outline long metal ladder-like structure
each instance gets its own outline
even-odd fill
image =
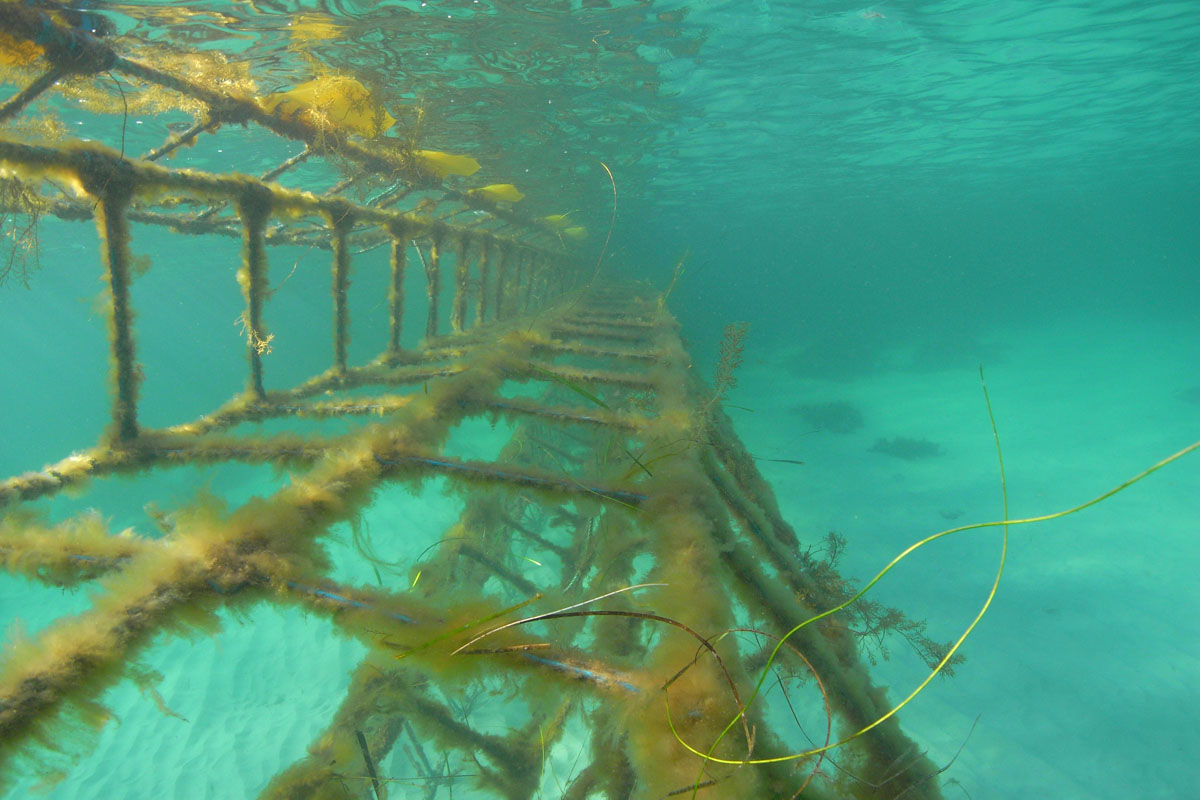
[[[106,283],[113,422],[94,447],[0,483],[0,567],[54,586],[98,586],[93,606],[7,652],[0,666],[0,786],[25,781],[71,721],[96,717],[98,697],[131,674],[137,656],[162,632],[218,624],[218,611],[261,603],[297,606],[327,618],[367,648],[339,707],[305,758],[280,768],[262,798],[384,797],[393,778],[386,765],[404,764],[410,797],[548,797],[547,756],[568,739],[581,742],[575,770],[557,779],[562,798],[937,798],[937,770],[901,731],[882,690],[872,684],[853,631],[829,618],[800,628],[772,657],[779,635],[845,599],[845,583],[800,542],[711,390],[696,378],[671,315],[648,285],[592,282],[552,230],[458,192],[439,192],[410,153],[370,144],[305,118],[280,119],[256,104],[147,65],[13,3],[6,6],[0,33],[35,43],[46,70],[0,107],[0,122],[13,119],[62,78],[113,71],[202,103],[209,111],[164,147],[135,159],[97,144],[34,143],[0,132],[7,212],[94,221]],[[238,286],[245,303],[246,390],[203,417],[154,430],[140,422],[130,222],[165,226],[184,234],[242,239]],[[140,535],[116,535],[94,514],[53,521],[36,511],[38,501],[101,476],[234,463],[279,465],[291,479],[279,489],[234,509],[203,498],[164,512]],[[297,243],[329,251],[333,323],[330,369],[290,389],[267,389],[268,249]],[[436,475],[462,500],[462,514],[443,532],[392,527],[386,535],[428,545],[405,564],[384,564],[363,548],[376,582],[339,582],[323,544],[332,529],[374,518],[382,489],[418,486]],[[259,178],[159,167],[160,156],[231,120],[304,143],[304,155]],[[390,246],[388,347],[374,361],[348,362],[349,293],[356,251]],[[300,161],[334,153],[361,171],[350,182],[392,187],[369,202],[354,201],[338,186],[319,194],[282,188],[273,180]],[[484,416],[503,428],[507,443],[488,458],[454,455],[444,445],[459,425]],[[424,340],[416,349],[401,348],[406,269],[420,261],[427,289]],[[493,690],[507,733],[476,725],[462,697]],[[302,434],[247,433],[245,423],[297,419]]]

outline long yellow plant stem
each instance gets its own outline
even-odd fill
[[[984,392],[1000,465],[1004,508],[1003,519],[960,526],[941,531],[915,542],[896,556],[869,582],[848,600],[798,624],[780,638],[760,674],[757,684],[746,702],[747,708],[759,694],[779,651],[790,638],[802,629],[849,606],[863,596],[897,565],[915,551],[937,540],[955,533],[1001,526],[1004,532],[1000,564],[987,598],[973,620],[919,685],[901,701],[874,721],[837,742],[787,755],[762,759],[733,760],[716,757],[713,753],[720,742],[738,721],[737,716],[727,724],[707,752],[699,750],[683,740],[670,716],[669,698],[664,693],[669,725],[678,742],[690,752],[709,762],[733,765],[775,763],[800,759],[835,749],[859,737],[891,718],[916,697],[939,674],[984,617],[994,599],[1003,571],[1007,548],[1008,526],[1030,524],[1058,519],[1078,512],[1097,504],[1130,487],[1167,465],[1200,448],[1199,440],[1158,462],[1115,487],[1085,502],[1067,509],[1043,515],[1012,520],[1008,518],[1008,505],[1003,459],[985,383]]]

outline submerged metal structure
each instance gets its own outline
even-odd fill
[[[6,213],[95,222],[108,298],[112,423],[96,445],[39,470],[0,481],[0,566],[54,586],[98,586],[93,607],[6,651],[0,664],[0,785],[28,780],[57,737],[104,715],[95,706],[104,689],[129,679],[138,653],[163,631],[206,631],[222,608],[270,602],[325,616],[367,648],[336,713],[302,759],[280,768],[262,798],[505,797],[937,798],[937,770],[900,728],[863,661],[856,631],[829,618],[801,629],[773,656],[778,635],[847,598],[843,580],[799,540],[720,406],[720,394],[697,379],[663,299],[645,284],[595,283],[555,229],[481,197],[442,188],[437,159],[347,130],[316,106],[288,115],[205,81],[152,66],[22,4],[4,4],[0,32],[33,77],[0,107],[0,146]],[[235,288],[244,300],[246,390],[200,418],[153,430],[141,424],[136,333],[130,222],[160,225],[196,237],[240,237],[242,258]],[[163,513],[137,535],[114,535],[95,514],[54,521],[27,510],[39,500],[98,477],[231,462],[278,465],[291,479],[282,488],[233,509],[203,497]],[[194,123],[140,158],[94,143],[33,141],[12,125],[32,102],[66,79],[101,81],[110,70],[197,111]],[[328,251],[333,323],[329,369],[291,388],[268,389],[270,248],[298,244]],[[361,557],[379,569],[376,585],[337,582],[322,544],[332,527],[368,516],[380,487],[415,485],[441,475],[463,506],[450,531],[399,531],[429,545],[408,564],[383,564],[365,547]],[[299,143],[301,152],[259,178],[161,167],[162,157],[229,124],[252,125]],[[346,353],[356,252],[390,247],[388,347],[372,362],[354,365]],[[508,440],[493,459],[462,458],[443,451],[448,435],[478,416],[503,424]],[[424,337],[417,348],[403,348],[405,274],[419,263],[426,283]],[[345,178],[321,193],[282,188],[275,180],[306,160],[335,159]],[[507,730],[481,729],[461,698],[484,689],[498,694]],[[580,741],[577,768],[549,783],[546,755],[567,737]],[[245,433],[243,423],[297,418],[309,421],[303,434]],[[408,768],[402,785],[384,766],[398,761]]]

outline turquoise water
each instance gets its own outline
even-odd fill
[[[950,525],[1001,517],[1001,485],[977,368],[984,367],[1005,458],[1011,517],[1052,513],[1091,499],[1200,437],[1200,207],[1200,18],[1190,3],[943,2],[868,6],[828,2],[463,2],[92,4],[126,37],[238,55],[265,92],[307,79],[308,58],[359,74],[385,98],[403,134],[418,117],[427,146],[478,154],[487,181],[517,183],[532,214],[571,212],[588,226],[587,263],[599,257],[615,190],[598,162],[612,168],[618,210],[603,268],[665,286],[683,261],[670,302],[704,374],[711,373],[724,324],[749,321],[746,358],[729,414],[754,455],[805,463],[759,462],[803,541],[818,541],[831,529],[848,540],[841,568],[865,581],[911,542]],[[1181,798],[1200,785],[1198,565],[1200,560],[1200,456],[1192,455],[1096,507],[1064,519],[1011,529],[1005,577],[954,678],[935,681],[901,717],[939,767],[945,797]],[[179,718],[163,715],[132,686],[104,697],[120,718],[48,797],[251,797],[321,731],[362,648],[303,615],[260,608],[208,641],[163,640],[145,659],[167,676],[157,689]],[[43,222],[40,269],[0,290],[0,473],[22,473],[93,443],[108,419],[104,319],[90,307],[100,287],[92,226]],[[195,248],[185,236],[137,227],[134,247],[154,264],[135,286],[147,425],[194,418],[241,388],[244,374],[233,239]],[[981,606],[999,562],[1000,535],[994,529],[950,536],[917,553],[876,589],[880,599],[928,622],[933,639],[954,639]],[[289,385],[325,368],[329,355],[326,257],[281,247],[272,264],[302,264],[270,310],[279,348],[267,364],[272,386]],[[236,502],[273,486],[269,472],[172,473],[137,491],[101,486],[74,505],[104,502],[113,529],[142,524],[148,499],[185,497],[200,483]],[[181,156],[179,165],[260,173],[295,151],[262,133],[230,129]],[[0,624],[20,619],[29,632],[86,606],[87,597],[0,577]],[[100,119],[58,107],[87,136],[137,153],[161,143],[172,114]],[[411,524],[443,529],[455,519],[454,501],[432,487],[416,500],[387,499]],[[350,361],[364,362],[384,345],[368,278],[354,287],[371,311],[357,316]],[[921,664],[898,645],[876,671],[897,699],[922,680]],[[296,50],[296,24],[323,10],[341,28]],[[878,442],[903,438],[934,443],[933,454],[906,460]],[[858,413],[841,431],[818,420],[811,407],[834,403]],[[252,662],[253,681],[228,666]],[[146,742],[165,742],[146,763]]]

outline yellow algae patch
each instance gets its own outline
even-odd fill
[[[540,220],[555,228],[561,229],[570,225],[569,214],[555,214],[542,217]]]
[[[495,202],[500,201],[516,203],[524,198],[525,194],[521,192],[512,184],[494,184],[467,191],[469,196],[480,198]]]
[[[15,38],[4,32],[0,32],[0,65],[9,66],[25,66],[32,63],[44,52],[42,47],[32,42]]]
[[[413,150],[412,154],[422,169],[435,175],[439,178],[443,178],[448,175],[470,176],[480,169],[480,163],[472,157],[430,150]]]
[[[371,137],[382,134],[396,122],[363,85],[352,78],[336,76],[322,76],[286,92],[274,93],[257,101],[264,111],[286,119],[295,119],[317,128],[342,128],[361,135]]]
[[[345,28],[331,17],[323,14],[299,14],[289,28],[289,32],[292,39],[301,42],[331,40],[340,38]]]

